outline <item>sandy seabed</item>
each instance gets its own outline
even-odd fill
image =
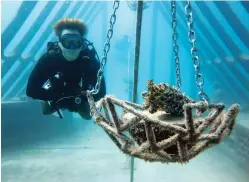
[[[83,182],[130,182],[129,157],[120,152],[108,137],[103,130],[90,121],[82,130],[79,130],[72,135],[65,137],[57,137],[37,143],[27,144],[3,150],[2,155],[2,182]],[[161,182],[218,182],[222,181],[231,182],[248,182],[249,177],[248,173],[249,169],[248,165],[244,165],[249,157],[241,156],[237,155],[236,148],[231,148],[228,142],[223,143],[210,149],[209,149],[185,165],[177,164],[172,164],[150,163],[135,158],[134,182],[150,182],[154,181]],[[240,161],[244,161],[242,164]]]

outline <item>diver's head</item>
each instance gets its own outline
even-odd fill
[[[87,28],[85,24],[79,19],[67,18],[63,18],[56,23],[54,27],[55,34],[58,36],[59,40],[59,46],[65,59],[69,61],[73,61],[77,59],[79,55],[83,45],[83,38],[87,32]]]

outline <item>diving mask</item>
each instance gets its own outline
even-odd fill
[[[69,49],[78,49],[82,47],[83,43],[83,39],[80,35],[76,34],[65,34],[61,36],[60,39],[61,44],[64,48]]]

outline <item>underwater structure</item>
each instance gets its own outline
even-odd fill
[[[247,2],[210,2],[181,2],[169,1],[152,2],[127,2],[128,7],[136,16],[136,31],[134,45],[133,76],[129,84],[129,98],[125,100],[108,95],[97,103],[93,102],[92,95],[99,91],[97,85],[87,96],[95,125],[101,128],[117,148],[125,154],[131,157],[130,170],[130,182],[134,181],[134,158],[152,162],[161,162],[168,166],[172,163],[187,163],[207,149],[212,151],[213,145],[221,144],[234,151],[227,153],[238,161],[238,166],[244,167],[249,159],[248,136],[249,130],[248,123],[237,122],[241,112],[248,114],[249,84],[249,42],[244,38],[249,36],[249,28],[246,19],[249,15],[249,7]],[[27,23],[38,3],[34,1],[23,1],[16,14],[2,33],[2,47],[1,51],[2,73],[1,77],[2,81],[2,140],[6,148],[19,142],[15,137],[18,132],[25,132],[25,129],[39,125],[43,129],[51,128],[51,120],[55,125],[61,121],[58,117],[51,116],[45,117],[38,113],[38,103],[25,96],[26,86],[28,77],[39,57],[47,48],[47,42],[55,41],[51,26],[67,12],[67,16],[84,18],[90,27],[101,14],[103,23],[101,49],[104,53],[100,60],[103,69],[107,62],[107,54],[112,51],[112,39],[120,16],[119,11],[120,1],[114,1],[109,12],[105,2],[83,1],[61,3],[54,1],[47,2],[40,11],[26,32],[19,37],[23,25]],[[163,57],[165,64],[170,61],[170,76],[166,82],[157,84],[153,81],[157,72],[156,62],[157,58],[157,49],[160,49],[160,38],[154,38],[160,24],[158,16],[170,27],[170,34],[166,35],[172,44],[169,50],[163,50],[171,55],[169,60]],[[149,56],[148,60],[149,70],[147,82],[142,83],[140,79],[141,61],[145,60],[140,49],[144,43],[149,46]],[[149,8],[152,8],[150,27],[151,41],[148,45],[143,38],[143,26],[149,22],[143,21]],[[191,69],[186,71],[182,65],[185,60],[180,54],[181,50],[190,53]],[[188,77],[192,83],[187,86],[191,93],[187,94],[181,90],[184,85],[184,75],[192,75]],[[70,112],[59,125],[63,131],[67,131],[65,120],[74,120]],[[30,127],[20,129],[22,121]],[[48,16],[54,9],[58,10],[52,16]],[[140,85],[146,85],[146,92],[139,93],[145,86]],[[121,112],[117,112],[116,106],[121,107]],[[49,22],[44,26],[41,22],[45,20]],[[39,124],[46,119],[45,125]],[[16,113],[14,117],[8,113]],[[216,9],[216,15],[211,11]],[[212,89],[206,89],[211,84]],[[247,14],[245,18],[240,15]],[[30,116],[25,115],[27,111]],[[102,78],[98,78],[99,83]],[[210,94],[213,89],[214,94]]]

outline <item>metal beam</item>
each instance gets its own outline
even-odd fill
[[[13,19],[9,24],[5,30],[2,34],[1,39],[1,58],[5,60],[7,60],[4,55],[4,51],[9,43],[13,39],[16,34],[16,31],[20,29],[32,11],[35,7],[38,1],[24,1],[19,8],[16,15]]]
[[[221,73],[216,67],[210,67],[210,65],[206,64],[205,65],[206,70],[204,69],[203,71],[210,74],[205,74],[212,80],[217,80],[221,83],[223,83],[222,85],[226,88],[230,90],[239,98],[240,98],[241,102],[245,102],[244,97],[242,96],[237,92],[232,89],[231,88],[230,82],[226,79],[225,78]],[[188,50],[188,38],[187,40],[185,35],[184,37],[181,30],[180,32],[179,30],[179,41],[182,41],[182,45]],[[160,11],[164,16],[166,21],[171,25],[171,24],[169,21],[169,14],[166,13],[170,12],[167,8],[166,10],[164,4],[163,6],[159,6],[159,8],[162,10]],[[204,59],[208,60],[211,59],[206,57],[206,52],[203,52],[203,49],[199,49],[199,53],[203,61],[203,59]],[[186,30],[182,29],[184,30],[183,31],[188,31]],[[212,73],[212,74],[209,73],[213,72]],[[185,34],[187,34],[186,32]],[[206,51],[206,48],[205,49]]]
[[[150,8],[152,8],[152,16],[151,21],[152,19],[151,26],[152,24],[151,29],[151,42],[150,46],[151,44],[150,61],[150,74],[149,72],[150,78],[154,78],[155,76],[155,66],[156,50],[157,42],[155,36],[157,31],[158,21],[158,13],[157,9],[154,9],[157,7],[153,5],[156,3],[152,3]]]
[[[204,26],[203,21],[201,21],[200,16],[201,18],[200,13],[202,16],[202,12],[197,13],[194,8],[192,8],[195,13],[194,20],[199,26],[195,26],[195,29],[198,34],[199,35],[203,35],[203,36],[198,36],[198,42],[201,42],[201,47],[207,51],[211,57],[208,58],[212,61],[214,66],[219,70],[227,76],[223,79],[227,79],[232,80],[232,84],[242,92],[246,92],[247,91],[249,86],[240,83],[237,78],[240,78],[241,82],[246,84],[249,80],[248,76],[242,73],[240,69],[236,66],[235,65],[239,63],[232,65],[229,64],[225,61],[224,60],[227,55],[221,46],[219,46],[217,42],[214,38],[210,32],[208,27]],[[220,64],[216,64],[213,59],[219,58],[223,58],[223,62]],[[181,16],[181,17],[185,17],[183,8],[181,5],[181,12],[179,12]],[[208,37],[208,42],[206,41],[204,36]],[[195,2],[192,2],[193,7],[195,7]],[[233,69],[233,72],[229,71]],[[249,96],[247,92],[245,94]],[[209,48],[211,47],[212,49]]]

